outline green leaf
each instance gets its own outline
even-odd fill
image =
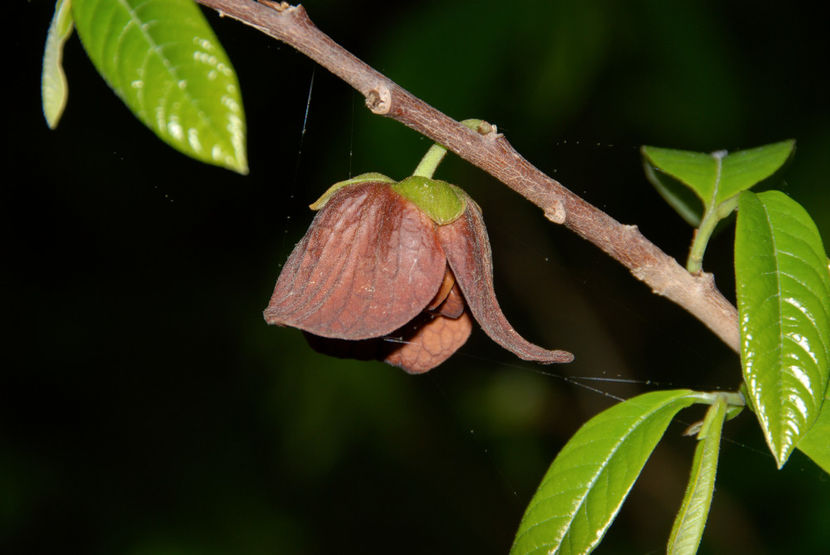
[[[723,159],[720,188],[715,202],[719,203],[743,191],[751,188],[774,174],[788,161],[795,151],[795,140],[786,140],[780,142],[732,153]]]
[[[236,74],[224,51],[198,8],[192,0],[74,0],[72,8],[78,33],[87,52],[98,71],[134,114],[163,140],[180,151],[199,160],[231,169],[243,174],[248,172],[245,148],[245,121]]]
[[[666,175],[683,184],[693,191],[702,202],[704,211],[712,209],[726,200],[768,178],[781,168],[793,153],[795,144],[794,139],[729,154],[725,151],[718,151],[708,154],[698,152],[643,146],[641,150],[647,164],[654,169],[655,176]]]
[[[55,7],[55,11],[49,27],[43,56],[41,86],[43,112],[48,125],[52,129],[56,128],[67,103],[68,93],[67,81],[62,65],[63,49],[66,41],[72,33],[73,25],[70,0],[58,0]]]
[[[703,204],[694,192],[682,182],[664,173],[657,171],[654,166],[648,163],[648,159],[644,157],[644,170],[647,178],[667,203],[674,208],[689,225],[696,228],[700,225],[703,209]]]
[[[695,401],[697,394],[687,389],[646,393],[616,405],[594,417],[582,426],[556,457],[525,512],[511,550],[514,555],[550,553],[588,553],[599,543],[613,520],[651,453],[675,414]]]
[[[798,448],[809,457],[826,472],[830,475],[830,400],[830,386],[828,386],[828,390],[821,410],[818,417],[813,425],[805,435],[798,441]]]
[[[719,179],[719,168],[721,157],[725,154],[723,150],[712,154],[647,146],[642,146],[641,151],[648,177],[670,204],[682,215],[687,214],[684,218],[689,219],[688,213],[692,210],[699,222],[702,210],[711,204],[711,190]],[[680,196],[678,183],[684,186],[694,193],[703,205],[692,204],[688,198],[674,198]],[[663,190],[672,192],[667,198]],[[682,201],[681,205],[676,204]]]
[[[687,264],[687,270],[695,274],[702,270],[702,259],[709,239],[719,221],[729,216],[736,206],[737,194],[772,176],[787,161],[794,151],[794,141],[790,140],[729,154],[724,149],[710,154],[645,146],[641,148],[647,176],[664,198],[691,224],[698,228],[694,238]],[[690,197],[688,191],[694,192],[700,204]]]
[[[699,434],[688,485],[679,511],[675,520],[667,547],[667,555],[692,555],[697,552],[708,516],[713,494],[718,461],[721,433],[727,410],[726,396],[718,395],[714,403],[709,409]]]
[[[816,226],[802,207],[778,190],[757,194],[746,192],[740,195],[735,244],[735,268],[741,339],[741,353],[744,381],[766,440],[780,468],[785,463],[794,446],[813,424],[819,413],[826,391],[830,369],[830,276],[826,270],[826,255]]]

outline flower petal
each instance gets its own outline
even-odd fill
[[[442,305],[445,301],[455,285],[454,277],[451,271],[447,267],[443,279],[438,291],[426,308],[426,310],[433,311]]]
[[[493,287],[492,260],[489,241],[481,212],[475,202],[468,202],[466,213],[450,224],[438,227],[438,236],[452,271],[470,310],[484,331],[497,343],[515,354],[522,359],[548,363],[557,362],[561,363],[573,361],[573,354],[562,350],[547,350],[529,342],[520,336],[509,323],[500,309]]]
[[[463,312],[458,318],[448,318],[438,314],[425,313],[401,330],[400,345],[385,357],[385,362],[401,368],[411,374],[418,374],[426,372],[442,363],[459,349],[466,341],[471,333],[472,325],[472,320],[467,312]]]
[[[460,292],[457,284],[455,284],[449,292],[442,304],[437,309],[433,311],[446,317],[451,318],[459,318],[463,312],[466,306],[462,295]]]
[[[386,183],[368,183],[345,187],[336,192],[316,216],[307,233],[297,245],[283,268],[264,316],[268,323],[296,327],[322,337],[355,340],[383,336],[401,327],[417,316],[434,297],[445,277],[446,259],[436,237],[434,223],[414,205],[395,192]]]
[[[463,312],[459,318],[447,318],[440,315],[424,312],[405,326],[386,337],[360,340],[347,340],[322,337],[305,332],[304,334],[310,346],[316,351],[329,356],[362,360],[379,360],[401,368],[411,374],[420,374],[428,371],[442,363],[467,341],[472,329],[472,319],[467,312]]]

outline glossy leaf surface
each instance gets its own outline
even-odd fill
[[[770,191],[756,195],[745,191],[740,198],[735,244],[735,267],[741,339],[741,353],[744,381],[766,440],[780,467],[784,464],[795,445],[813,424],[819,413],[826,391],[830,361],[830,276],[825,269],[826,254],[816,227],[803,207],[780,192]]]
[[[525,512],[511,551],[515,555],[558,553],[563,554],[587,553],[597,546],[616,515],[648,458],[676,413],[694,402],[695,394],[688,390],[670,390],[647,393],[618,404],[602,412],[583,425],[559,453],[549,469]]]
[[[821,412],[813,425],[810,429],[800,440],[798,444],[798,448],[826,472],[830,475],[830,386],[828,390]]]
[[[667,548],[667,553],[671,555],[693,555],[697,552],[708,516],[714,490],[722,428],[727,412],[727,404],[724,396],[718,396],[715,402],[708,410],[702,428],[699,433],[688,484],[681,506],[674,523]]]
[[[74,0],[72,7],[78,33],[88,54],[98,71],[134,114],[163,140],[180,151],[201,161],[225,167],[241,173],[247,173],[245,142],[245,121],[237,78],[229,60],[196,4],[189,0]]]
[[[66,105],[68,94],[68,87],[66,77],[62,66],[63,48],[73,29],[70,0],[58,0],[55,7],[55,12],[48,31],[44,52],[42,68],[41,88],[43,112],[48,125],[52,129],[56,128]]]

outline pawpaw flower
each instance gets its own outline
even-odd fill
[[[493,287],[491,251],[480,208],[464,191],[448,183],[415,175],[398,182],[378,173],[364,174],[332,186],[311,208],[319,210],[306,234],[296,246],[282,269],[264,316],[267,323],[303,329],[311,346],[320,352],[341,357],[382,360],[414,374],[426,372],[443,362],[464,344],[472,331],[472,317],[495,342],[524,359],[543,363],[570,362],[574,355],[562,350],[546,350],[523,339],[506,320],[498,304]]]

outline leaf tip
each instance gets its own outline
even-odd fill
[[[234,165],[228,167],[232,170],[241,175],[246,176],[249,174],[249,168],[246,157],[241,160],[238,160]]]

